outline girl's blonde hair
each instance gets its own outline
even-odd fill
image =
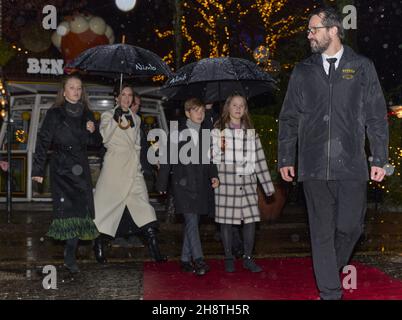
[[[215,124],[215,128],[219,128],[220,130],[224,130],[227,126],[227,125],[230,121],[230,115],[229,108],[232,101],[235,97],[239,97],[242,99],[245,106],[245,111],[243,116],[241,120],[242,127],[245,129],[253,129],[253,127],[251,119],[248,112],[248,107],[247,100],[242,95],[238,94],[234,94],[232,95],[231,95],[227,98],[223,107],[222,113],[220,118],[219,119]]]

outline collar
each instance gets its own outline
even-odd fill
[[[353,49],[346,45],[341,46],[343,47],[344,51],[342,55],[342,60],[340,63],[344,64],[345,63],[353,60],[357,58],[358,56],[354,51]],[[301,64],[305,64],[309,65],[314,64],[321,66],[323,65],[323,59],[322,55],[318,53],[314,53],[301,62]]]
[[[342,56],[344,52],[344,47],[342,44],[341,48],[335,55],[331,56],[328,55],[323,53],[324,54],[321,54],[323,62],[327,62],[327,60],[325,59],[332,58],[337,58],[336,64],[338,64],[341,59]]]

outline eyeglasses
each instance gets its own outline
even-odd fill
[[[307,32],[307,34],[308,36],[311,32],[313,35],[317,33],[317,29],[324,28],[330,28],[330,26],[320,26],[318,27],[314,27],[308,28],[306,32]]]

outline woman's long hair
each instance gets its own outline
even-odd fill
[[[229,96],[226,100],[224,105],[223,108],[221,116],[215,124],[215,128],[217,128],[221,130],[223,130],[229,126],[227,126],[230,122],[230,116],[229,107],[231,102],[235,97],[239,97],[242,99],[245,106],[245,111],[243,116],[241,120],[241,124],[244,129],[253,129],[253,127],[251,119],[248,112],[248,107],[247,100],[242,95],[238,94],[234,94]]]
[[[85,111],[90,111],[90,105],[88,97],[85,88],[81,79],[78,75],[74,74],[73,74],[65,76],[62,80],[61,84],[56,97],[55,103],[53,107],[62,107],[65,103],[66,101],[64,95],[65,87],[67,83],[70,79],[76,79],[80,81],[81,81],[82,87],[82,91],[81,98],[79,102],[83,105]]]
[[[119,104],[119,98],[122,92],[125,88],[129,88],[132,92],[133,96],[133,103],[136,95],[140,96],[135,92],[135,91],[133,86],[130,84],[126,82],[123,82],[121,86],[120,85],[119,83],[116,84],[113,91],[113,94],[115,98],[115,106],[118,106]]]

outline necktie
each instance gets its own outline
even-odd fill
[[[334,73],[335,71],[335,64],[337,60],[337,58],[329,58],[327,59],[326,59],[330,65],[329,71],[329,75],[328,75],[331,82]]]

